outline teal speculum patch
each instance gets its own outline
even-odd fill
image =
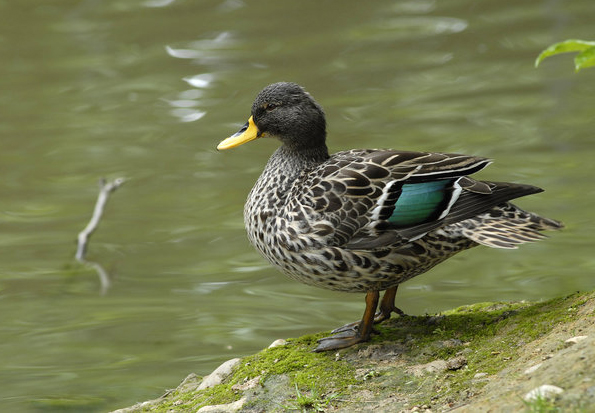
[[[401,190],[401,194],[395,204],[395,208],[389,220],[393,224],[399,226],[406,226],[419,224],[435,218],[441,214],[446,206],[452,194],[452,180],[441,180],[437,181],[409,184],[404,184]]]

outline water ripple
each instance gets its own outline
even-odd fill
[[[374,22],[374,24],[363,27],[353,31],[352,36],[357,39],[368,41],[392,41],[409,39],[437,35],[457,33],[464,31],[468,26],[468,22],[462,19],[449,17],[431,16],[420,16],[416,17],[408,16],[406,17],[396,17]]]

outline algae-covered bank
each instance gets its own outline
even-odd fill
[[[437,315],[396,317],[380,325],[371,342],[335,352],[312,353],[317,341],[323,334],[279,341],[271,347],[251,356],[228,361],[210,375],[203,378],[190,374],[179,387],[154,400],[123,409],[117,412],[167,412],[176,411],[207,412],[330,411],[334,412],[369,411],[407,412],[420,411],[494,412],[505,411],[550,412],[582,412],[595,410],[595,292],[581,293],[544,302],[486,303],[461,307]]]

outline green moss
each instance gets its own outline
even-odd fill
[[[551,400],[540,396],[531,401],[524,401],[525,408],[527,413],[557,413],[562,411],[554,405],[556,404]]]
[[[327,395],[321,392],[317,388],[313,388],[307,393],[303,393],[295,383],[295,400],[292,400],[288,403],[280,406],[285,410],[294,411],[292,410],[308,411],[310,410],[318,412],[324,412],[327,407],[336,399],[339,397],[339,394],[333,393]]]
[[[334,360],[334,356],[327,353],[315,353],[311,351],[320,335],[315,336],[311,335],[289,340],[286,345],[264,350],[256,354],[244,358],[231,376],[222,384],[200,391],[182,393],[175,391],[168,395],[166,399],[156,407],[151,407],[150,411],[165,412],[172,409],[183,410],[195,410],[205,405],[224,404],[238,400],[242,393],[234,391],[232,387],[258,377],[261,385],[274,376],[286,375],[290,377],[292,386],[296,386],[297,391],[296,395],[301,395],[301,400],[306,400],[311,394],[317,405],[330,402],[334,395],[355,383],[354,370],[348,363]]]
[[[586,297],[576,294],[539,303],[484,303],[461,307],[445,312],[442,316],[422,317],[405,317],[392,322],[397,325],[380,328],[381,334],[375,342],[403,340],[403,337],[409,337],[404,341],[409,347],[406,357],[412,362],[423,363],[438,359],[447,359],[458,354],[464,354],[467,360],[467,367],[438,377],[433,386],[442,390],[439,397],[432,390],[416,401],[422,404],[429,404],[438,400],[457,399],[460,393],[478,390],[486,384],[481,382],[472,383],[475,374],[481,372],[492,374],[499,372],[506,365],[506,361],[516,358],[519,350],[527,343],[545,335],[557,324],[572,320],[580,306],[586,302]],[[457,344],[445,347],[441,344],[447,340]]]
[[[294,383],[305,389],[315,387],[324,392],[339,388],[355,383],[353,368],[345,362],[335,360],[332,354],[326,353],[315,353],[311,351],[320,335],[312,335],[288,340],[286,345],[264,350],[252,356],[245,358],[231,380],[231,384],[240,383],[260,375],[263,383],[269,376],[278,375],[289,375]]]
[[[139,410],[141,412],[147,411],[156,412],[184,411],[194,411],[198,408],[207,405],[225,404],[233,402],[239,398],[232,390],[230,384],[225,383],[200,391],[191,391],[187,392],[173,391],[164,398],[162,402],[157,405],[144,408]]]

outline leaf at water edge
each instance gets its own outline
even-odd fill
[[[583,51],[576,56],[574,60],[575,64],[575,71],[579,72],[578,71],[584,68],[595,66],[595,45]]]
[[[550,56],[563,53],[579,51],[580,52],[595,46],[595,42],[575,39],[572,39],[556,43],[550,46],[546,49],[540,53],[535,62],[535,68],[546,58]]]

